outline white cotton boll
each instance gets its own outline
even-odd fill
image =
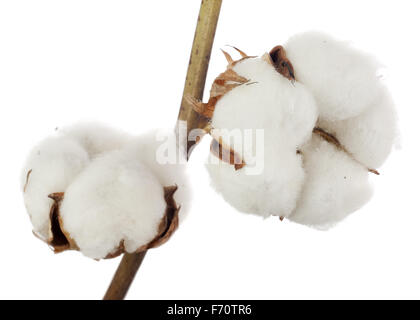
[[[373,169],[378,168],[383,164],[391,151],[395,141],[397,129],[395,107],[391,96],[387,89],[383,88],[380,95],[371,106],[360,115],[346,120],[332,122],[328,121],[320,121],[319,126],[333,134],[348,151],[361,163]]]
[[[355,161],[344,152],[340,151],[333,145],[325,141],[318,137],[314,136],[312,140],[302,149],[306,178],[302,193],[298,201],[296,209],[289,219],[295,222],[323,229],[329,228],[363,206],[372,197],[372,189],[368,180],[368,170],[364,167]]]
[[[102,124],[90,122],[80,123],[75,125],[59,129],[59,133],[64,136],[72,138],[79,142],[86,150],[91,157],[94,157],[102,153],[123,148],[125,144],[129,142],[131,138],[128,134]]]
[[[162,185],[149,168],[126,152],[116,151],[96,158],[75,180],[67,189],[60,210],[63,228],[75,242],[83,254],[92,258],[99,259],[115,253],[123,239],[126,252],[132,252],[153,240],[158,233],[158,227],[166,210],[166,204]]]
[[[52,193],[63,192],[71,182],[85,167],[88,163],[89,157],[86,152],[77,142],[65,137],[54,137],[46,139],[33,148],[27,159],[22,172],[21,181],[22,188],[24,191],[24,199],[25,205],[30,216],[34,231],[36,233],[45,240],[51,238],[50,219],[49,215],[53,200],[47,197]]]
[[[188,177],[186,161],[184,157],[184,153],[178,150],[177,141],[174,131],[158,130],[154,130],[134,138],[127,146],[126,151],[132,154],[132,156],[146,165],[155,175],[163,187],[176,185],[178,188],[174,195],[174,199],[180,208],[179,215],[182,222],[189,210],[191,203],[191,195],[192,191]]]
[[[316,103],[310,92],[301,84],[297,82],[292,82],[276,71],[273,66],[262,58],[249,58],[238,63],[232,68],[236,73],[249,80],[249,82],[233,89],[224,95],[216,104],[212,120],[212,128],[233,130],[264,129],[265,139],[278,144],[285,143],[296,148],[305,142],[310,136],[318,116]]]
[[[320,117],[329,120],[341,120],[359,115],[374,101],[380,89],[380,85],[377,75],[377,71],[380,66],[378,62],[372,57],[351,47],[347,42],[339,41],[323,33],[309,32],[300,34],[289,39],[285,46],[287,56],[294,67],[296,79],[312,91],[318,103]]]
[[[227,202],[239,211],[246,213],[256,214],[265,217],[272,215],[286,217],[294,210],[304,181],[304,172],[301,161],[301,156],[296,154],[296,150],[293,149],[283,150],[276,148],[266,149],[262,171],[258,174],[250,174],[246,166],[236,171],[234,166],[220,160],[211,153],[206,166],[210,176],[212,186],[220,193]]]

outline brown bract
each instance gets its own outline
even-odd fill
[[[207,103],[202,102],[190,96],[186,97],[188,103],[190,103],[194,111],[200,115],[208,119],[212,119],[216,104],[224,95],[233,89],[250,81],[249,80],[241,76],[234,71],[233,68],[236,64],[242,61],[250,58],[254,58],[256,56],[248,56],[247,54],[235,47],[232,47],[241,54],[241,59],[237,60],[233,59],[230,54],[223,50],[221,50],[225,57],[228,63],[227,69],[223,73],[219,74],[217,78],[213,81],[210,92],[210,96]]]
[[[276,70],[277,71],[285,77],[290,80],[295,80],[294,69],[292,64],[288,58],[287,58],[285,49],[281,46],[280,45],[275,47],[269,52],[269,60]]]
[[[60,209],[61,203],[64,197],[64,192],[59,192],[57,193],[53,193],[48,196],[50,198],[54,201],[51,207],[49,216],[50,222],[50,236],[47,240],[47,244],[51,246],[56,254],[68,250],[77,250],[79,249],[74,240],[70,237],[69,233],[65,231],[60,214]]]
[[[223,50],[222,51],[228,63],[227,70],[220,74],[218,76],[214,81],[211,87],[209,99],[207,103],[202,102],[190,96],[186,97],[186,101],[192,106],[193,110],[201,116],[207,119],[207,125],[203,128],[205,133],[211,133],[211,127],[210,123],[213,116],[216,104],[225,94],[237,87],[249,82],[249,80],[241,76],[234,71],[233,68],[237,63],[246,59],[252,58],[255,56],[249,56],[238,48],[232,47],[241,54],[241,59],[234,61],[231,55]],[[241,169],[245,164],[238,154],[237,154],[230,148],[225,148],[220,137],[216,141],[214,138],[211,147],[211,152],[220,159],[233,165],[234,165],[236,170]]]
[[[246,165],[242,158],[231,148],[227,148],[227,147],[223,145],[223,143],[219,137],[220,142],[213,138],[210,148],[211,152],[211,153],[217,157],[221,160],[232,165],[234,165],[236,171],[242,168]]]
[[[346,153],[354,160],[360,164],[364,166],[365,166],[368,171],[377,175],[381,175],[380,174],[376,169],[369,168],[367,167],[356,159],[354,157],[340,142],[334,135],[319,127],[315,127],[312,132],[317,135],[327,142],[332,144],[338,149]]]
[[[211,88],[209,101],[206,104],[192,97],[186,97],[187,101],[192,105],[194,111],[206,118],[211,119],[213,115],[217,102],[227,93],[233,89],[239,86],[248,82],[249,80],[237,74],[234,70],[229,67],[232,64],[229,64],[228,69],[224,72],[219,75],[214,81]]]
[[[32,169],[28,171],[26,177],[26,181],[23,188],[23,190],[25,193],[29,182],[29,180],[30,176],[32,172]]]

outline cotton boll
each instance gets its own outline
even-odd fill
[[[367,107],[373,103],[380,89],[377,73],[380,64],[372,57],[351,47],[347,42],[338,41],[325,34],[314,32],[308,32],[291,37],[286,44],[285,48],[288,57],[294,66],[296,79],[310,89],[318,102],[320,117],[330,121],[341,120],[361,114]]]
[[[248,58],[235,64],[233,70],[239,75],[249,80],[248,83],[243,84],[226,93],[216,104],[212,120],[212,127],[217,129],[240,130],[250,130],[264,129],[265,139],[281,144],[285,143],[296,148],[305,142],[310,136],[318,116],[316,103],[311,94],[303,85],[297,82],[293,82],[278,73],[273,66],[262,58]]]
[[[298,223],[325,229],[330,227],[361,207],[368,202],[372,194],[372,190],[368,181],[368,172],[366,168],[356,162],[344,152],[339,150],[333,145],[325,141],[315,136],[302,150],[306,175],[305,183],[295,211],[288,219]]]
[[[64,136],[75,139],[77,141],[86,149],[90,157],[95,157],[102,153],[123,148],[130,140],[131,138],[128,134],[99,123],[78,123],[78,124],[60,129],[59,133]]]
[[[361,163],[371,168],[379,168],[385,161],[392,149],[395,139],[397,129],[396,126],[396,114],[392,97],[386,88],[382,88],[381,94],[368,109],[358,116],[344,120],[332,122],[328,121],[320,121],[319,126],[325,129],[334,135],[347,150]]]
[[[294,210],[298,198],[304,181],[304,173],[301,162],[301,156],[297,154],[295,149],[286,149],[272,148],[267,150],[263,161],[262,171],[248,172],[249,166],[236,171],[234,166],[220,160],[212,154],[210,154],[208,163],[206,166],[211,179],[212,185],[223,197],[226,201],[238,210],[245,213],[251,213],[266,217],[272,215],[286,217]],[[256,164],[255,169],[260,166]]]
[[[159,130],[154,130],[134,138],[127,146],[126,151],[132,154],[132,156],[146,165],[156,176],[162,186],[172,186],[176,185],[178,188],[174,195],[174,199],[181,207],[179,213],[181,220],[184,219],[190,207],[192,191],[188,177],[187,171],[186,160],[183,153],[178,148],[176,136],[173,131]]]
[[[76,141],[63,137],[52,137],[46,139],[39,144],[32,150],[27,159],[22,172],[21,182],[24,196],[25,205],[30,216],[34,231],[37,234],[46,241],[51,238],[50,221],[50,209],[54,201],[48,197],[51,193],[59,192],[63,192],[71,182],[75,176],[79,174],[89,162],[89,157],[85,150]]]
[[[158,232],[158,228],[165,213],[166,204],[162,185],[149,168],[126,152],[115,151],[97,158],[83,171],[67,189],[59,211],[62,221],[62,227],[76,243],[82,253],[98,260],[116,252],[123,241],[124,250],[131,253],[154,239]]]

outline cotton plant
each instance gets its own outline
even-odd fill
[[[372,196],[372,187],[369,181],[369,174],[379,175],[378,169],[385,161],[392,149],[397,131],[395,107],[391,95],[378,74],[381,65],[371,56],[354,48],[349,44],[321,33],[309,32],[291,37],[284,46],[277,46],[260,57],[250,56],[236,48],[242,58],[235,60],[227,52],[223,52],[228,62],[227,69],[216,78],[211,88],[209,101],[205,103],[193,98],[188,99],[194,110],[207,120],[204,130],[213,137],[207,167],[213,187],[234,207],[241,212],[256,214],[264,217],[273,216],[322,229],[331,227],[366,204]],[[244,137],[246,130],[265,132],[263,142],[255,144],[256,134],[252,143],[238,143],[223,131],[231,132],[238,129]],[[256,174],[250,174],[250,169],[256,165],[254,155],[259,146],[264,150],[262,170]]]
[[[25,204],[33,225],[34,234],[53,248],[56,253],[68,250],[79,250],[82,254],[95,259],[112,258],[124,253],[142,252],[165,243],[177,228],[181,217],[186,214],[189,204],[189,186],[185,165],[181,163],[160,163],[155,156],[160,144],[156,139],[157,131],[135,137],[98,124],[90,123],[61,129],[34,147],[27,160],[22,173],[22,188]],[[174,133],[168,132],[167,137],[173,137]]]
[[[391,152],[397,132],[396,114],[392,96],[377,73],[381,66],[375,58],[325,34],[310,32],[293,36],[282,46],[277,46],[261,56],[249,56],[233,46],[241,58],[235,61],[228,52],[223,51],[228,63],[227,68],[213,82],[208,103],[186,96],[186,101],[204,121],[204,132],[212,137],[207,168],[213,186],[229,204],[241,212],[254,214],[264,217],[274,216],[321,229],[329,228],[359,209],[369,201],[373,192],[369,175],[379,175],[379,169]],[[30,153],[23,169],[21,183],[25,204],[31,220],[34,234],[58,252],[76,250],[93,259],[113,258],[123,253],[138,253],[165,243],[172,235],[189,210],[191,194],[185,163],[169,163],[158,160],[162,145],[156,130],[136,137],[96,123],[85,123],[60,129],[53,135],[40,142]],[[173,132],[168,132],[172,144],[176,144],[177,139]],[[239,132],[240,144],[231,132]],[[255,156],[262,149],[262,157]]]

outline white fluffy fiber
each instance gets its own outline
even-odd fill
[[[93,123],[83,123],[73,126],[62,128],[52,137],[46,139],[36,146],[29,155],[22,171],[21,184],[23,189],[26,183],[28,172],[32,169],[24,196],[25,205],[30,216],[34,227],[34,232],[47,241],[51,236],[49,221],[49,209],[53,202],[47,195],[56,192],[64,192],[67,187],[78,173],[82,171],[89,162],[91,158],[101,153],[115,149],[121,148],[129,141],[129,136],[119,131],[101,124]]]
[[[172,157],[184,153],[175,151],[177,147],[176,140],[176,136],[173,131],[161,130],[153,130],[149,132],[133,138],[126,148],[127,152],[131,153],[131,156],[142,161],[153,173],[158,179],[162,186],[177,186],[178,188],[174,195],[174,199],[181,207],[179,213],[181,222],[189,210],[191,203],[192,191],[188,177],[187,170],[186,160]]]
[[[102,153],[123,148],[130,140],[131,136],[126,133],[103,124],[88,122],[83,122],[57,130],[59,134],[76,140],[88,153],[90,157],[94,157]]]
[[[372,190],[368,180],[368,172],[366,168],[356,162],[345,153],[339,150],[333,145],[314,135],[312,140],[304,147],[302,151],[304,155],[304,166],[306,174],[306,180],[295,211],[288,219],[303,224],[313,226],[320,228],[327,228],[342,220],[348,215],[362,207],[364,204],[368,202],[372,194]]]
[[[311,94],[302,84],[288,80],[276,71],[270,63],[261,58],[250,58],[236,64],[232,69],[240,75],[249,80],[249,84],[244,84],[225,94],[216,105],[211,125],[215,128],[232,130],[237,129],[264,129],[265,139],[292,146],[296,148],[308,139],[318,116],[316,103]]]
[[[373,192],[368,180],[368,169],[378,169],[385,161],[393,147],[397,130],[395,108],[391,95],[377,74],[379,63],[371,56],[357,50],[348,44],[321,33],[309,32],[292,37],[285,45],[286,55],[294,67],[296,82],[292,83],[262,59],[246,59],[234,66],[234,70],[240,75],[256,83],[238,87],[229,92],[216,104],[212,124],[216,129],[242,130],[263,128],[265,132],[265,165],[263,174],[247,176],[245,168],[235,171],[234,166],[224,163],[207,165],[213,186],[233,206],[240,211],[264,216],[275,215],[284,216],[295,222],[324,229],[330,227],[361,207],[370,199]],[[311,133],[315,125],[335,136],[347,152]],[[243,158],[245,162],[256,148],[247,146]],[[295,150],[300,150],[302,155],[296,155]],[[217,158],[210,154],[210,161]]]
[[[103,258],[114,253],[123,240],[126,252],[132,252],[151,241],[157,234],[157,229],[165,212],[166,204],[164,197],[164,187],[177,185],[178,189],[174,195],[175,202],[181,206],[180,214],[185,215],[189,206],[190,189],[185,170],[185,163],[179,163],[175,157],[173,164],[157,163],[156,153],[164,141],[157,141],[157,131],[137,137],[132,137],[104,126],[95,124],[83,124],[59,130],[55,137],[46,139],[32,151],[25,165],[22,175],[22,188],[25,188],[27,171],[32,170],[24,195],[25,203],[36,233],[40,234],[46,242],[51,238],[49,213],[53,202],[47,195],[57,192],[64,192],[64,199],[60,208],[63,229],[71,238],[83,254],[96,259]],[[176,142],[174,133],[166,133],[166,146],[177,149],[171,144]]]
[[[63,192],[77,175],[85,168],[89,161],[89,157],[86,151],[75,141],[66,137],[52,137],[46,139],[33,148],[28,157],[22,171],[21,180],[21,186],[23,190],[26,187],[24,194],[24,202],[32,222],[34,232],[45,240],[49,239],[51,235],[49,215],[51,206],[53,202],[47,195],[57,192]],[[27,176],[29,181],[26,186]],[[28,177],[29,170],[31,172]]]
[[[239,170],[235,170],[234,166],[222,161],[210,153],[208,163],[206,166],[211,178],[213,187],[223,196],[226,201],[238,210],[245,213],[251,213],[266,217],[272,215],[286,217],[290,215],[294,209],[302,188],[304,180],[304,171],[302,167],[302,163],[301,156],[296,154],[296,151],[276,149],[266,150],[270,155],[266,154],[264,161],[264,170],[258,174],[249,174],[245,168]]]
[[[316,32],[309,32],[296,35],[288,40],[285,46],[286,53],[294,67],[296,79],[312,91],[318,103],[321,118],[332,121],[345,119],[358,115],[373,103],[380,89],[380,83],[377,77],[377,72],[380,65],[373,57],[351,47],[349,43],[336,40],[328,35]]]
[[[382,88],[380,93],[372,104],[362,113],[355,117],[339,121],[328,121],[320,119],[320,126],[336,136],[336,137],[357,160],[370,168],[378,168],[383,164],[393,148],[397,131],[396,118],[396,113],[393,100],[390,94],[386,88]]]
[[[148,243],[155,237],[166,207],[162,185],[148,167],[144,166],[138,159],[131,157],[125,152],[115,151],[95,159],[75,180],[66,191],[61,207],[60,212],[64,228],[75,241],[81,252],[89,257],[99,259],[115,252],[123,240],[126,252],[133,252],[140,247]]]

